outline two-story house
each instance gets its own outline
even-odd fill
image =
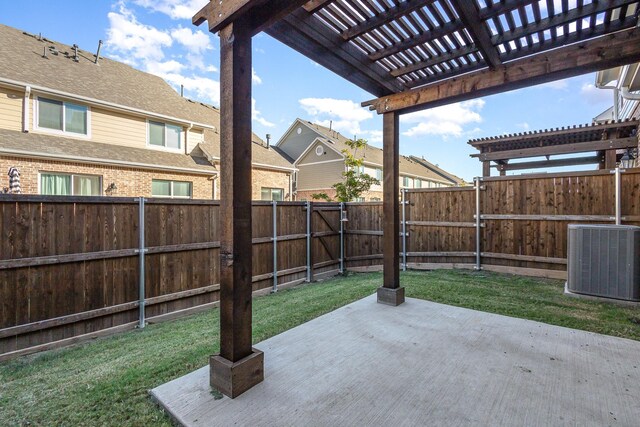
[[[5,178],[0,183],[0,192],[9,186],[7,172],[11,167],[19,170],[22,193],[57,195],[101,195],[216,199],[220,188],[219,171],[219,110],[214,107],[184,98],[161,78],[86,51],[0,24],[0,151],[0,169]],[[286,156],[254,135],[253,153],[253,199],[291,199],[294,166]]]
[[[343,180],[342,174],[346,169],[343,149],[352,152],[345,142],[349,140],[335,130],[297,118],[277,143],[277,148],[294,160],[294,165],[297,169],[295,181],[296,182],[296,200],[310,200],[313,193],[325,193],[332,197],[336,197],[332,185]],[[435,166],[422,158],[401,156],[400,161],[400,188],[431,188],[464,185],[464,180]],[[361,171],[379,180],[381,184],[372,186],[370,190],[360,201],[376,201],[382,199],[382,183],[383,153],[381,149],[368,145],[364,149],[352,154],[364,160]]]

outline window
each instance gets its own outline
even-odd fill
[[[100,196],[102,193],[102,176],[50,173],[40,173],[40,194],[47,195],[63,195],[86,196]]]
[[[382,181],[383,177],[382,169],[378,168],[376,168],[376,178],[378,181]]]
[[[377,197],[372,197],[371,200],[372,201],[374,202],[381,201],[381,198]]]
[[[81,135],[88,135],[88,107],[50,99],[42,98],[37,98],[37,128]]]
[[[148,144],[154,146],[162,147],[177,150],[181,149],[181,138],[182,128],[179,126],[169,125],[164,123],[149,121],[148,124]]]
[[[412,188],[413,186],[413,181],[415,181],[411,178],[406,176],[403,176],[402,182],[402,186],[406,188]]]
[[[422,180],[416,178],[414,181],[414,188],[422,188]]]
[[[159,197],[182,198],[192,198],[192,182],[182,181],[159,180],[153,179],[152,182],[152,197]]]
[[[352,201],[357,202],[365,202],[365,198],[363,197],[357,197]]]
[[[261,199],[263,200],[280,201],[284,200],[284,190],[280,188],[272,188],[262,187],[261,190]]]

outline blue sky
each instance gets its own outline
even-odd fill
[[[165,78],[177,90],[184,83],[186,96],[219,105],[219,42],[217,36],[206,32],[206,24],[199,28],[192,26],[190,17],[209,0],[0,0],[0,23],[11,26],[67,44],[77,43],[83,50],[94,51],[100,39],[105,42],[104,55]],[[611,92],[593,88],[594,74],[579,77],[412,114],[401,118],[401,154],[421,156],[468,180],[482,173],[480,163],[468,156],[476,151],[466,143],[469,139],[532,130],[586,123],[612,104]],[[335,128],[345,135],[367,139],[371,145],[381,146],[381,117],[359,106],[361,101],[372,99],[371,95],[266,35],[261,33],[253,39],[254,82],[253,86],[254,112],[253,129],[263,139],[268,132],[276,142],[297,116],[325,125],[331,120]]]

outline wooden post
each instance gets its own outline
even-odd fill
[[[617,154],[615,149],[611,149],[613,150],[606,150],[605,155],[605,169],[614,169],[616,168],[617,158]]]
[[[263,353],[252,348],[252,229],[251,210],[251,76],[252,72],[251,43],[251,28],[244,19],[238,19],[220,31],[221,61],[221,197],[220,207],[221,219],[220,272],[220,354],[210,357],[210,385],[233,399],[263,380]]]
[[[491,175],[491,166],[490,161],[483,161],[482,164],[482,176],[485,177],[490,177]]]
[[[379,303],[396,306],[404,302],[404,288],[400,287],[399,270],[400,236],[399,222],[400,218],[399,189],[399,113],[384,113],[383,118],[383,193],[384,197],[383,204],[383,249],[384,259],[383,286],[377,289],[377,299]]]

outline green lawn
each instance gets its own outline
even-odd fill
[[[0,425],[171,425],[169,420],[149,399],[147,390],[205,365],[208,355],[218,350],[218,309],[213,310],[170,322],[151,325],[141,331],[133,331],[79,346],[25,357],[0,364]],[[568,298],[562,295],[563,285],[560,281],[535,279],[484,272],[450,271],[441,270],[430,272],[405,272],[401,277],[407,296],[570,327],[640,340],[640,309]],[[379,273],[351,275],[305,286],[254,299],[254,342],[258,342],[372,293],[380,285],[382,277]]]

